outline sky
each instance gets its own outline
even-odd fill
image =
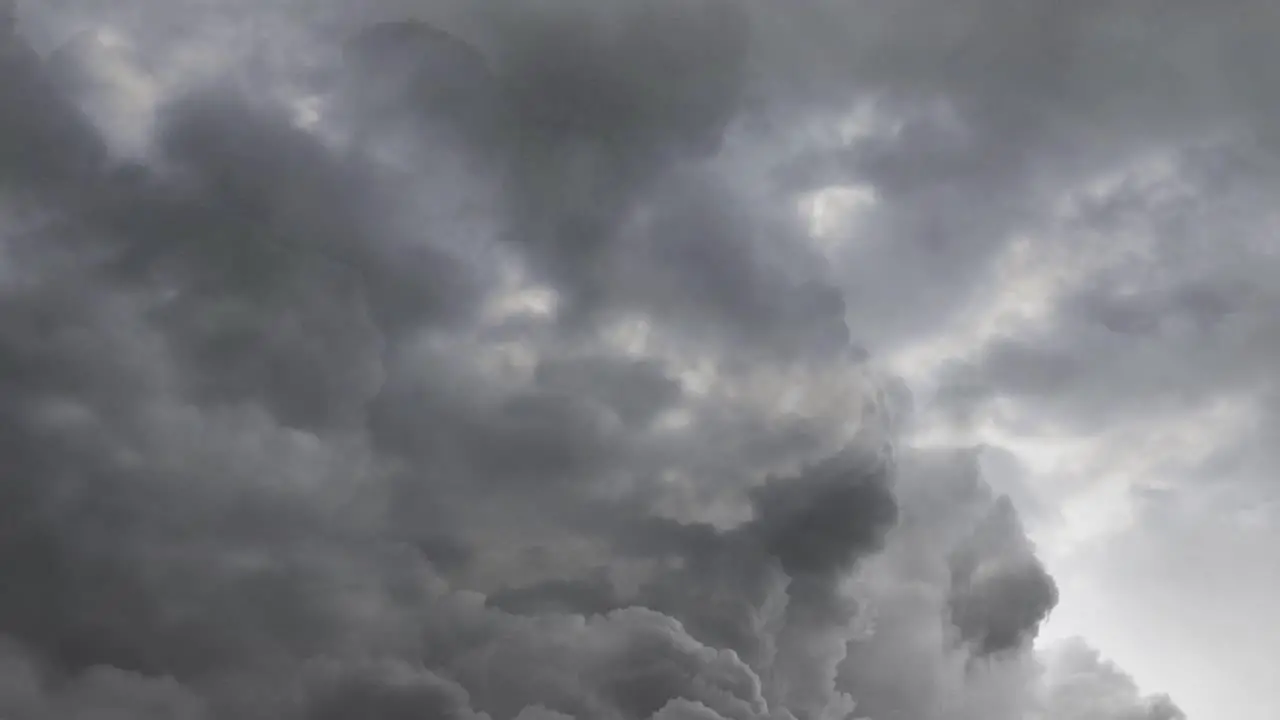
[[[1280,162],[1280,5],[1265,0],[79,0],[0,0],[0,602],[0,719],[39,720],[1268,720],[1278,717],[1280,468],[1280,246],[1274,240]]]

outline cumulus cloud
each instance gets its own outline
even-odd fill
[[[1051,703],[1054,709],[1048,717],[1066,720],[1073,718],[1133,718],[1137,720],[1180,720],[1186,716],[1165,696],[1141,698],[1132,681],[1112,664],[1102,660],[1097,652],[1078,642],[1072,642],[1057,648],[1047,657],[1047,673],[1053,677]]]
[[[1143,699],[1120,672],[1074,650],[1044,666],[1032,643],[1059,595],[1011,501],[990,487],[973,450],[915,448],[904,440],[912,405],[904,384],[869,360],[864,345],[892,350],[905,331],[887,312],[924,324],[966,304],[1009,233],[1029,221],[1036,183],[1065,182],[1034,153],[1045,143],[1105,147],[1135,133],[1121,112],[1086,141],[1058,103],[1128,102],[1104,76],[1059,77],[1063,56],[1086,51],[1097,16],[1038,3],[964,2],[940,15],[921,5],[729,2],[363,3],[127,3],[26,4],[0,33],[0,444],[6,464],[0,487],[0,714],[8,718],[455,718],[459,720],[806,720],[1072,717],[1181,718],[1171,701]],[[861,265],[816,243],[797,207],[817,179],[873,185],[881,201],[864,229],[875,237]],[[1036,385],[1069,381],[1073,366],[1009,352],[994,375]],[[869,102],[885,121],[834,148],[851,110]],[[1201,318],[1232,305],[1170,291]],[[1032,107],[1022,90],[1060,101]],[[1106,708],[1079,706],[1096,689]],[[1101,302],[1088,312],[1129,317]]]

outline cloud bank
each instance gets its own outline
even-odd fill
[[[135,1],[24,6],[0,43],[0,444],[5,462],[0,488],[0,716],[19,720],[137,718],[462,718],[498,720],[943,720],[1173,720],[1184,716],[1167,698],[1144,698],[1125,675],[1080,646],[1043,658],[1032,643],[1059,596],[1010,500],[989,486],[974,450],[911,446],[911,394],[867,350],[892,347],[903,323],[923,328],[964,304],[1038,194],[1083,176],[1089,165],[1045,167],[1041,147],[1130,148],[1135,111],[1197,98],[1127,96],[1115,77],[1062,75],[1063,57],[1092,42],[1116,52],[1093,13],[1053,3],[958,2],[942,13],[925,3],[577,2],[247,4]],[[866,186],[880,203],[860,231],[872,244],[823,243],[799,208],[818,189]],[[1013,346],[958,374],[955,411],[980,400],[992,377],[1068,383],[1073,362],[1036,362]],[[1038,97],[1105,108],[1078,122]],[[1173,293],[1198,318],[1228,301]]]

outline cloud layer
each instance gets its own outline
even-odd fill
[[[951,4],[700,1],[477,3],[172,3],[26,5],[0,44],[0,497],[0,717],[22,720],[137,718],[779,720],[1173,720],[1184,717],[1168,698],[1144,698],[1125,675],[1082,646],[1041,657],[1032,642],[1060,596],[1009,496],[986,479],[979,451],[906,443],[918,415],[904,384],[873,361],[971,305],[1044,199],[1084,181],[1120,147],[1133,154],[1214,126],[1218,99],[1160,91],[1157,63],[1132,68],[1155,88],[1145,95],[1090,63],[1125,48],[1124,28],[1155,9],[968,0]],[[949,418],[971,417],[1001,392],[1045,393],[1086,417],[1113,388],[1078,375],[1087,353],[1125,353],[1116,340],[1072,341],[1047,349],[1015,335],[947,368],[937,394]],[[877,200],[854,234],[824,239],[800,208],[830,186],[863,188]],[[1155,322],[1144,308],[1082,288],[1072,317],[1143,331]],[[1159,294],[1197,329],[1249,301],[1188,286]],[[1174,54],[1197,68],[1208,44]],[[1198,11],[1175,2],[1170,24]],[[1230,100],[1266,106],[1245,88]]]

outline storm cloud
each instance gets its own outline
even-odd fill
[[[1263,287],[1220,288],[1187,272],[1141,300],[1083,283],[1062,302],[1062,334],[1003,337],[947,360],[918,401],[890,359],[979,302],[1023,234],[1045,227],[1044,204],[1127,158],[1226,127],[1221,102],[1263,113],[1274,100],[1246,83],[1203,96],[1161,86],[1167,67],[1223,74],[1269,49],[1226,42],[1227,28],[1191,33],[1198,7],[964,0],[955,3],[678,1],[199,3],[21,3],[0,31],[0,708],[4,718],[611,720],[1174,720],[1185,716],[1168,697],[1145,697],[1125,674],[1080,643],[1042,652],[1035,642],[1062,595],[1029,534],[1012,461],[993,473],[980,448],[916,442],[937,417],[961,426],[1010,393],[1039,400],[1087,424],[1122,387],[1138,399],[1178,379],[1178,364],[1137,384],[1092,375],[1097,357],[1138,378],[1131,340],[1178,322],[1203,336],[1260,302]],[[1158,16],[1185,46],[1114,75],[1133,24]],[[815,227],[813,207],[828,189],[862,188],[872,200],[857,222],[834,232]],[[1164,202],[1145,190],[1076,206],[1052,228],[1123,222],[1135,204]],[[1196,155],[1202,177],[1237,172]]]

